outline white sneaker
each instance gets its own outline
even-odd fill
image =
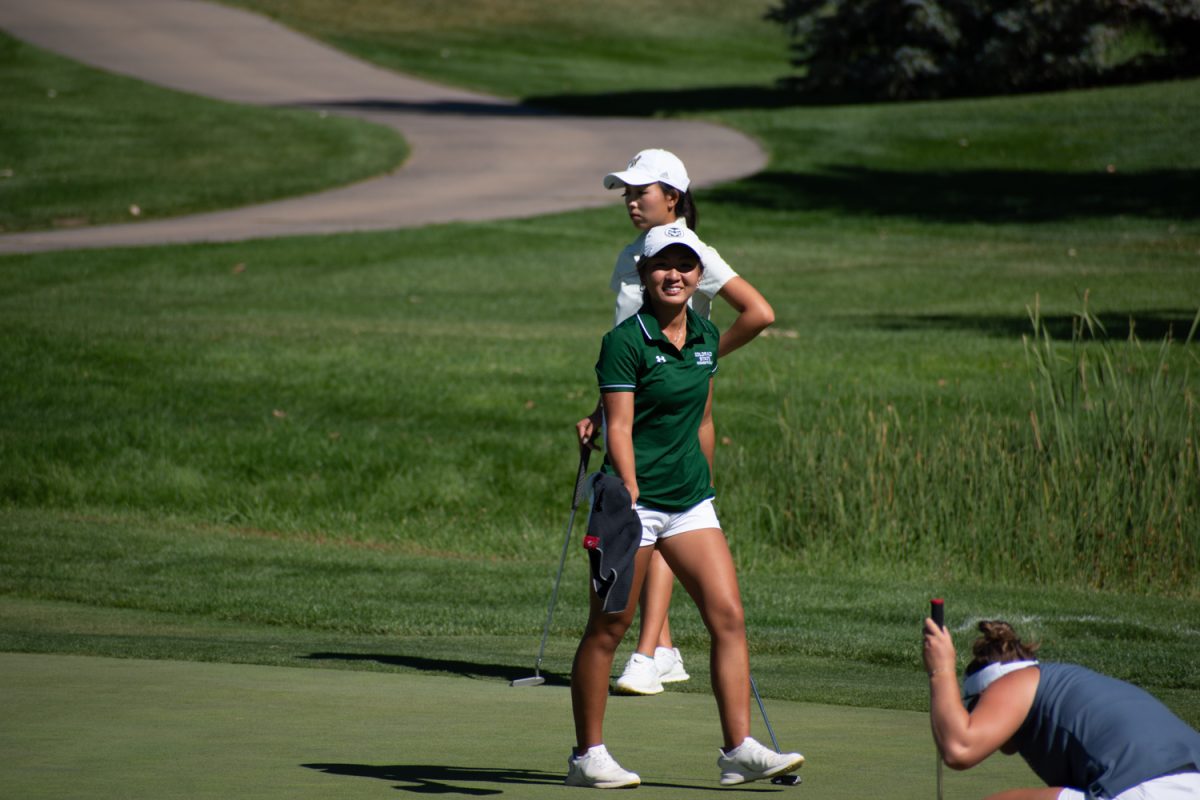
[[[799,768],[806,761],[800,753],[790,753],[780,754],[764,746],[751,737],[747,737],[739,746],[728,753],[722,752],[717,762],[721,773],[720,784],[730,785],[788,774]]]
[[[616,691],[621,694],[640,695],[653,695],[663,692],[663,686],[659,676],[655,659],[635,651],[630,657],[621,675],[616,682]]]
[[[689,680],[690,676],[685,670],[679,648],[672,648],[656,647],[654,658],[661,683],[667,683],[680,682]]]
[[[640,785],[640,777],[636,774],[623,769],[608,752],[605,746],[602,744],[591,747],[581,756],[572,755],[568,760],[568,773],[564,782],[568,786],[588,787],[602,789],[631,788]]]

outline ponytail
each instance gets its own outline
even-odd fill
[[[677,216],[683,217],[687,224],[688,228],[695,232],[698,226],[698,213],[691,190],[681,193],[678,203],[676,211]]]
[[[675,209],[675,217],[684,219],[689,229],[695,232],[698,226],[698,213],[693,196],[690,190],[682,192],[676,188],[665,183],[658,182],[664,193],[670,192],[674,194],[677,199]]]

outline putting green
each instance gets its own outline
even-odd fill
[[[4,720],[0,728],[0,781],[6,796],[26,798],[114,797],[259,798],[395,797],[395,790],[454,795],[506,795],[517,798],[562,797],[564,762],[572,737],[569,696],[562,687],[512,688],[500,681],[335,670],[0,653],[0,682],[4,687]],[[670,797],[712,791],[731,795],[796,793],[816,798],[931,798],[934,794],[935,757],[924,714],[765,700],[781,744],[807,754],[803,785],[791,789],[763,783],[732,789],[718,787],[715,760],[719,735],[711,697],[669,693],[653,698],[611,698],[606,732],[610,749],[645,781],[637,796]],[[976,798],[999,788],[1037,784],[1020,760],[996,757],[970,773],[946,773],[946,799]]]

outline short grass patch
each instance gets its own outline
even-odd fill
[[[6,788],[22,797],[101,796],[287,798],[373,798],[401,791],[469,795],[503,794],[528,798],[562,797],[566,755],[572,742],[569,695],[561,686],[516,689],[497,683],[412,675],[355,673],[227,665],[0,654],[0,674],[12,693],[0,742]],[[785,744],[807,754],[801,790],[849,800],[872,795],[885,780],[891,797],[927,798],[933,785],[932,748],[925,714],[792,703],[769,698],[772,723]],[[715,753],[720,737],[710,698],[673,694],[652,698],[614,698],[610,705],[608,744],[643,779],[638,796],[669,798],[719,791],[723,796],[752,797],[783,791],[766,783],[718,788]],[[947,798],[972,797],[998,787],[1028,785],[1033,777],[1019,760],[996,758],[968,774],[947,776]],[[765,730],[756,719],[754,733],[768,741]],[[863,751],[871,752],[869,768],[864,768]]]

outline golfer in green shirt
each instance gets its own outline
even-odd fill
[[[687,307],[703,272],[704,243],[687,227],[663,226],[648,230],[637,268],[645,288],[643,309],[605,335],[596,369],[602,400],[607,453],[603,470],[620,478],[642,523],[641,546],[635,558],[630,598],[637,598],[653,551],[657,548],[696,603],[711,637],[711,671],[724,742],[718,761],[721,783],[728,785],[794,772],[805,760],[799,753],[779,754],[750,738],[750,675],[744,616],[734,565],[713,505],[712,465],[715,437],[712,416],[712,381],[717,369],[718,330]],[[621,767],[605,749],[602,731],[614,654],[635,614],[635,601],[618,613],[605,613],[593,588],[588,624],[574,659],[571,686],[577,745],[568,761],[567,785],[615,789],[639,785],[639,776]]]

